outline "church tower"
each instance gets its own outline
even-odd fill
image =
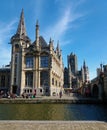
[[[68,57],[68,65],[70,65],[71,69],[71,73],[72,71],[73,75],[76,75],[78,70],[77,56],[75,54],[71,53],[72,54],[68,55],[67,59]],[[68,67],[69,69],[69,66]]]
[[[24,80],[21,78],[26,78],[22,76],[24,75],[23,72],[20,70],[22,70],[24,66],[23,66],[22,62],[24,62],[24,52],[25,48],[29,46],[30,44],[30,40],[28,36],[27,36],[25,24],[24,17],[24,13],[23,8],[20,16],[20,19],[17,30],[15,35],[11,37],[12,52],[11,53],[11,92],[14,93],[20,94],[21,89],[20,87],[22,82],[20,81]]]

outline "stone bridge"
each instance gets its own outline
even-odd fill
[[[103,84],[104,86],[103,81],[100,77],[98,77],[94,78],[91,82],[91,95],[94,97],[102,100],[103,96],[103,86],[104,88]]]

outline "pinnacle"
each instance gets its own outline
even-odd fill
[[[24,11],[23,8],[20,16],[20,19],[17,31],[16,33],[20,35],[25,35],[26,37],[26,31],[24,19]]]

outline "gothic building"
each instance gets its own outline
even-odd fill
[[[39,35],[39,24],[37,20],[36,27],[35,32],[36,32],[35,36],[35,40],[32,44],[30,38],[27,36],[24,18],[24,14],[23,10],[22,10],[18,27],[16,33],[16,34],[11,37],[11,43],[12,47],[11,56],[11,92],[16,93],[19,95],[20,95],[23,93],[29,94],[34,93],[44,95],[51,95],[59,93],[63,88],[63,77],[64,69],[63,65],[62,56],[61,50],[58,42],[56,49],[54,49],[53,40],[50,39],[49,44],[47,44],[43,37]]]
[[[82,84],[89,81],[89,71],[87,66],[86,65],[85,60],[83,63],[83,67],[82,65],[81,70],[78,70],[78,65],[77,56],[75,54],[71,53],[71,54],[67,56],[67,60],[68,68],[65,68],[64,71],[64,88],[66,85],[66,89],[67,87],[70,88],[76,88],[81,87]]]
[[[76,75],[78,70],[77,56],[75,54],[71,53],[71,54],[67,56],[68,60],[68,69],[70,69],[73,75]]]

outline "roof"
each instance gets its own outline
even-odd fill
[[[48,46],[46,42],[42,36],[40,36],[39,39],[39,43],[41,46],[43,48]]]

